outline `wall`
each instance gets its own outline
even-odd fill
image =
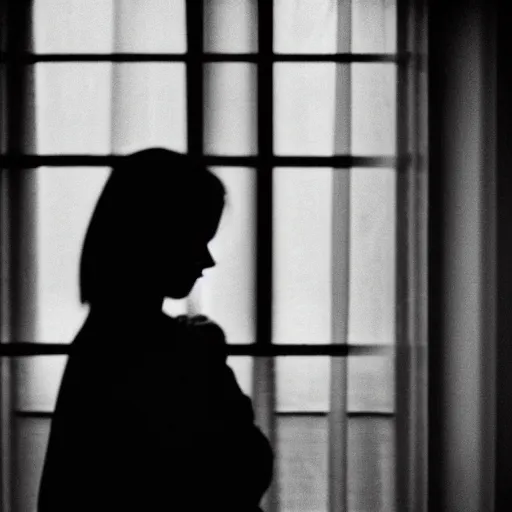
[[[491,31],[487,31],[490,22],[484,1],[461,3],[431,2],[430,45],[430,183],[430,334],[430,458],[430,509],[438,511],[493,511],[494,419],[495,261],[495,224],[494,220],[495,182],[495,167],[492,160],[493,130],[489,127],[494,109],[492,89],[493,65],[489,61]]]

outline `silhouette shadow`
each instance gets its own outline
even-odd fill
[[[191,157],[154,147],[122,158],[111,174],[98,201],[85,238],[80,269],[81,301],[89,305],[89,315],[73,342],[59,391],[39,490],[38,512],[162,510],[197,511],[216,510],[244,512],[255,511],[272,478],[273,454],[267,440],[256,426],[250,399],[242,393],[227,363],[226,342],[222,328],[204,316],[170,318],[161,311],[165,297],[180,298],[187,296],[204,269],[215,265],[207,246],[217,230],[224,205],[225,189],[218,178]]]

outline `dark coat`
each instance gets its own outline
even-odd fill
[[[259,501],[269,485],[272,475],[273,455],[267,440],[255,425],[251,401],[241,391],[230,368],[226,365],[226,347],[222,329],[209,321],[192,326],[186,321],[163,316],[147,325],[132,318],[107,321],[104,316],[91,314],[73,343],[59,393],[40,487],[38,512],[124,511],[257,511]]]

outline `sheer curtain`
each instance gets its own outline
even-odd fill
[[[37,205],[37,195],[34,170],[23,168],[16,169],[5,167],[3,158],[0,167],[0,262],[1,280],[0,334],[2,343],[32,339],[34,335],[33,320],[36,307],[34,299],[36,285],[37,263],[33,243],[36,231],[35,220]],[[34,94],[32,70],[20,64],[23,53],[32,50],[30,4],[8,1],[2,3],[0,11],[0,49],[8,53],[10,59],[2,59],[0,85],[0,149],[14,157],[34,150],[35,139],[33,102]],[[15,367],[10,360],[2,357],[0,363],[0,448],[1,452],[0,473],[2,490],[0,506],[7,508],[18,498],[12,487],[18,458],[16,451],[17,431],[12,412],[15,406],[16,374]]]
[[[397,240],[400,220],[397,175],[393,160],[396,155],[397,67],[395,62],[339,64],[332,62],[279,62],[274,65],[274,148],[277,156],[328,156],[344,154],[378,158],[377,167],[278,167],[274,169],[273,343],[317,343],[382,344],[394,346],[397,338]],[[282,357],[275,361],[276,487],[280,511],[292,511],[362,510],[394,511],[397,486],[395,358],[389,354],[350,358]],[[41,154],[123,154],[154,145],[187,151],[187,87],[185,62],[42,62],[35,64],[35,151]],[[69,343],[88,312],[78,301],[78,262],[84,233],[96,200],[108,176],[109,168],[39,167],[35,174],[37,228],[33,237],[37,256],[33,342]],[[184,54],[187,50],[185,0],[34,0],[34,44],[35,53],[129,53]],[[164,308],[168,313],[204,312],[222,325],[231,344],[255,342],[255,168],[226,166],[213,168],[227,186],[228,202],[218,235],[210,247],[218,264],[198,283],[188,301],[167,301]],[[397,14],[395,1],[275,0],[274,49],[277,54],[394,54],[397,50]],[[258,154],[256,62],[212,62],[204,64],[204,152],[209,155],[249,156]],[[62,355],[21,359],[16,363],[16,410],[21,411],[16,424],[18,469],[15,495],[20,510],[33,510],[53,407],[66,358]],[[258,52],[256,0],[206,0],[205,7],[204,51],[225,54]],[[229,357],[243,390],[251,395],[253,361],[251,357]]]

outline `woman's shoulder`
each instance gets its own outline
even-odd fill
[[[80,329],[72,344],[72,351],[84,354],[100,351],[105,355],[112,351],[119,355],[123,353],[133,353],[142,354],[148,352],[171,352],[175,355],[184,355],[192,353],[196,356],[203,354],[216,358],[220,357],[225,360],[227,356],[226,337],[222,328],[212,319],[204,315],[182,315],[173,317],[163,313],[158,317],[142,321],[136,318],[117,318],[112,316],[106,317],[90,314]]]

